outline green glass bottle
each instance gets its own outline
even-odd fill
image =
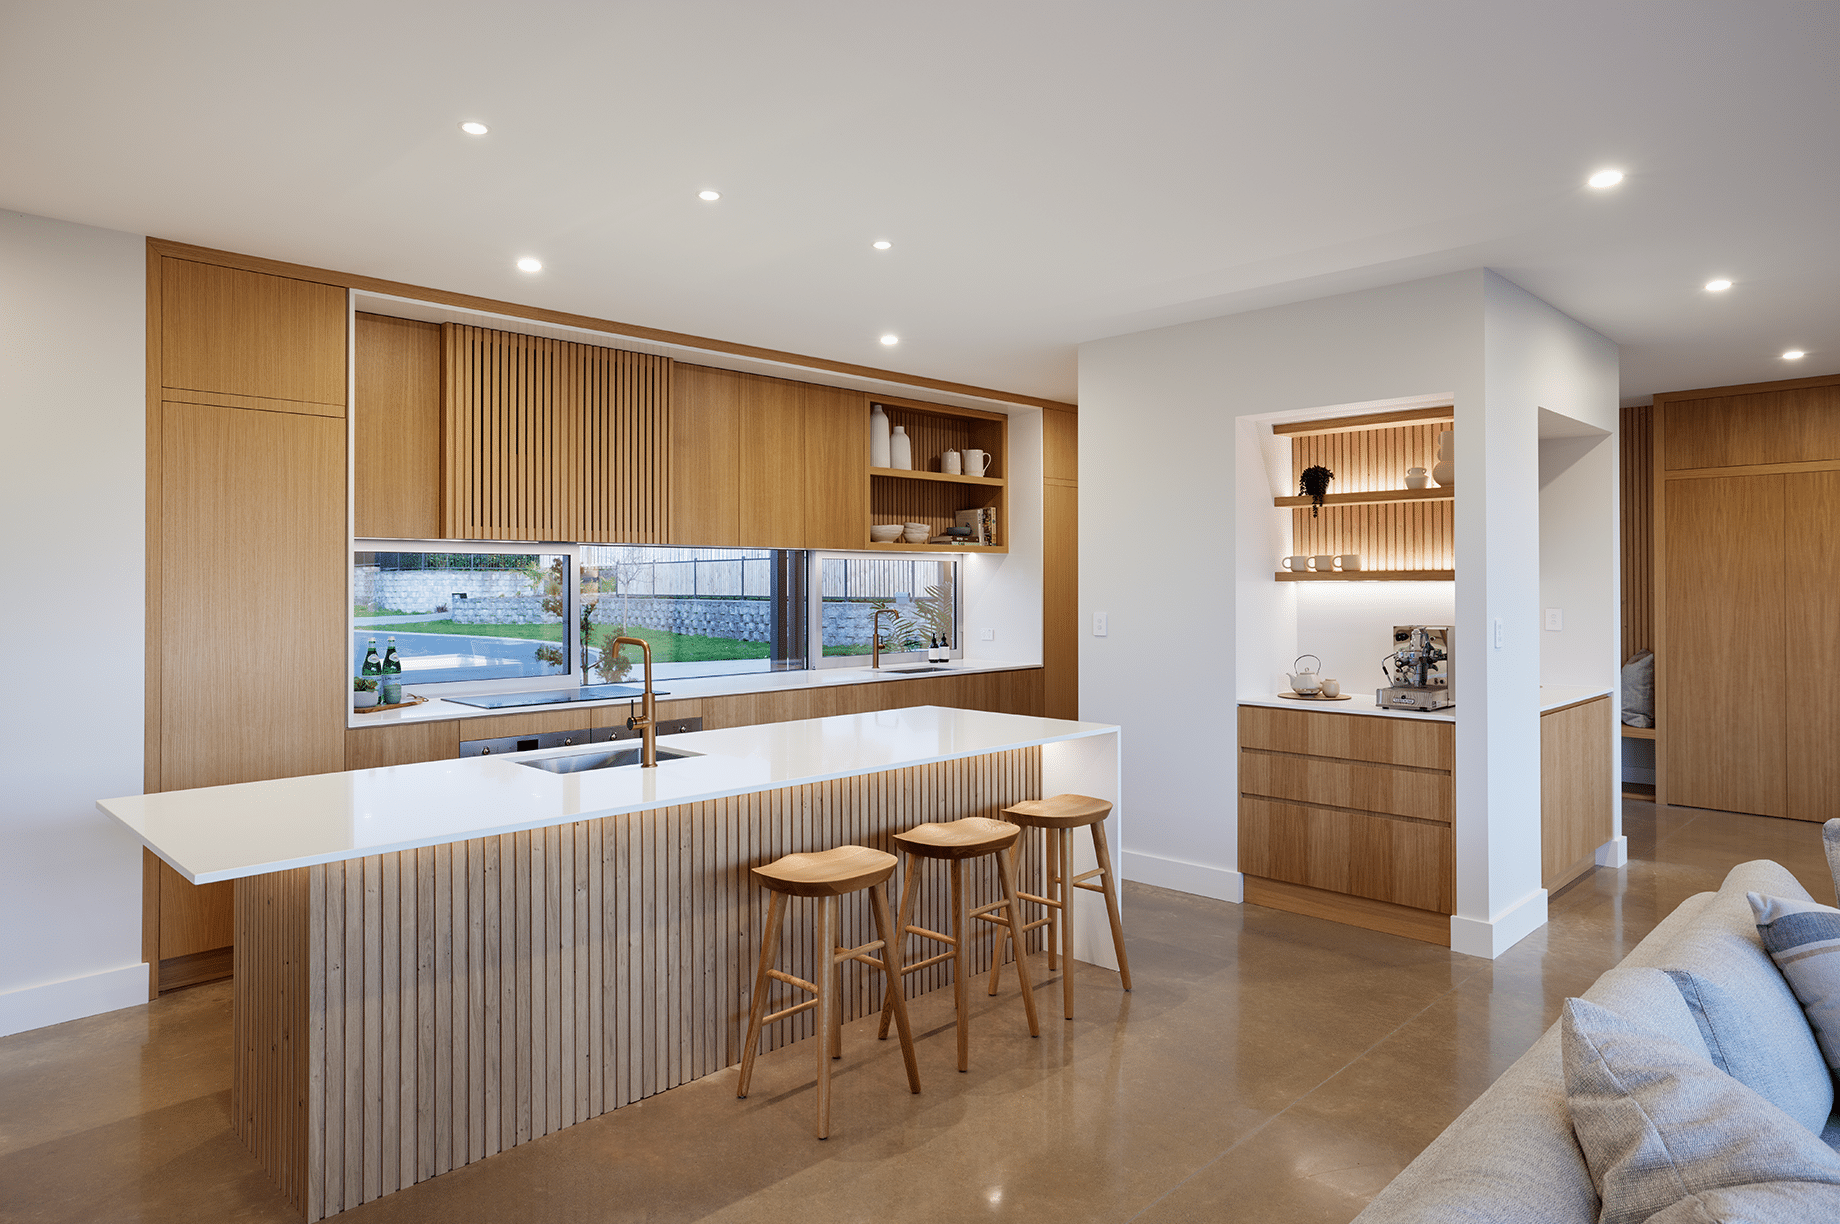
[[[376,639],[372,636],[368,641],[368,648],[360,669],[360,675],[366,677],[376,677],[382,675],[382,668],[376,647]]]
[[[401,681],[402,665],[392,636],[387,639],[387,647],[381,663],[380,704],[399,704],[401,700]]]

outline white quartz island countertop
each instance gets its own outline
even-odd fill
[[[212,882],[627,813],[1114,733],[1111,725],[925,706],[879,712],[662,736],[660,745],[701,754],[648,769],[633,766],[559,775],[517,763],[524,758],[607,750],[608,745],[413,764],[100,800],[97,807],[126,826],[192,884]]]
[[[1369,691],[1351,693],[1346,701],[1304,701],[1271,695],[1240,698],[1238,704],[1278,708],[1301,709],[1325,712],[1398,718],[1405,720],[1455,722],[1460,704],[1435,711],[1424,712],[1400,709],[1384,709],[1377,706],[1373,693]],[[1613,693],[1611,686],[1564,686],[1542,685],[1539,690],[1541,714],[1566,706]]]

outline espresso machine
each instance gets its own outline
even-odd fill
[[[1449,626],[1395,626],[1393,630],[1393,651],[1382,662],[1382,671],[1391,684],[1376,691],[1376,703],[1379,708],[1426,711],[1454,706],[1454,628]]]

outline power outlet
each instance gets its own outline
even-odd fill
[[[995,632],[994,628],[984,628],[979,630],[979,637],[981,641],[990,642],[995,640]]]
[[[1108,635],[1108,614],[1104,612],[1093,612],[1092,617],[1092,635],[1098,637],[1104,637]]]
[[[1493,618],[1493,645],[1495,650],[1502,650],[1505,646],[1505,634],[1504,623],[1501,618]]]
[[[1544,627],[1546,631],[1558,632],[1563,631],[1564,617],[1563,608],[1546,608],[1544,612]]]

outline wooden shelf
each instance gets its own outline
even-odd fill
[[[1402,571],[1362,570],[1351,572],[1305,572],[1277,571],[1274,578],[1279,581],[1454,581],[1454,570],[1420,570]]]
[[[1621,736],[1629,738],[1635,738],[1652,740],[1656,739],[1656,732],[1654,728],[1643,728],[1619,723]]]
[[[1325,495],[1323,504],[1325,508],[1338,506],[1427,501],[1454,501],[1454,487],[1428,487],[1423,489],[1401,489]],[[1312,499],[1307,496],[1274,497],[1273,504],[1279,508],[1303,508],[1312,505]]]
[[[1310,436],[1334,433],[1349,433],[1404,426],[1434,424],[1454,424],[1454,409],[1449,407],[1400,411],[1276,424],[1272,427],[1274,434],[1293,437]]]
[[[901,469],[871,467],[870,472],[871,477],[883,477],[907,480],[917,480],[947,484],[975,485],[989,487],[1003,487],[1007,484],[1004,479]]]
[[[979,545],[923,544],[909,544],[897,541],[891,543],[871,542],[865,546],[871,550],[876,550],[941,553],[1008,553],[1007,546]]]

